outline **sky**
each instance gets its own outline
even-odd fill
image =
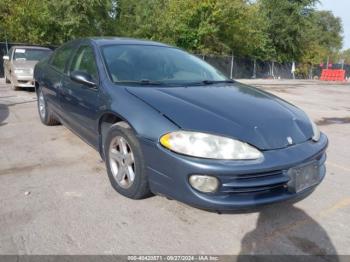
[[[321,4],[318,4],[318,9],[323,10],[331,10],[334,14],[336,16],[341,17],[343,23],[344,37],[343,45],[343,49],[349,49],[350,47],[350,0],[320,0]]]

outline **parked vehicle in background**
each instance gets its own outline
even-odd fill
[[[326,175],[325,163],[328,139],[302,110],[268,93],[232,80],[202,60],[179,49],[159,43],[140,40],[117,38],[93,38],[72,41],[58,48],[50,58],[37,64],[34,72],[39,114],[42,124],[51,125],[62,123],[67,126],[97,150],[105,161],[110,181],[115,190],[127,197],[134,199],[144,198],[151,193],[167,196],[204,209],[217,210],[229,210],[256,206],[294,198],[304,197],[311,193]]]
[[[34,83],[33,74],[34,68],[37,62],[47,57],[52,53],[51,49],[45,47],[31,46],[13,46],[11,48],[6,56],[3,56],[4,64],[4,74],[6,83],[11,83],[12,87],[16,89],[23,87],[34,87]]]

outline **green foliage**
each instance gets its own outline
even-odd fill
[[[330,61],[336,62],[337,56],[342,46],[342,27],[340,18],[335,17],[331,12],[327,11],[316,11],[312,13],[308,26],[306,28],[303,39],[304,45],[304,49],[302,55],[301,60],[305,60],[311,63],[319,63],[324,61],[322,60],[330,56]]]
[[[266,34],[262,29],[265,24],[264,20],[259,15],[260,10],[257,5],[251,5],[243,0],[205,0],[201,1],[191,0],[153,0],[149,1],[129,0],[119,0],[120,13],[118,15],[118,32],[122,35],[134,37],[144,38],[166,42],[194,52],[208,54],[230,54],[233,52],[238,55],[250,55],[259,58],[265,58],[266,54],[270,52],[269,48],[271,43]]]
[[[340,57],[345,60],[345,64],[350,64],[350,49],[346,49],[348,50],[344,50],[341,54]]]
[[[330,11],[313,11],[311,14],[307,22],[304,33],[303,32],[301,54],[298,60],[301,64],[298,69],[303,75],[307,75],[314,64],[326,63],[328,58],[330,62],[335,63],[339,61],[339,51],[342,46],[342,26],[340,18],[335,17]]]
[[[342,45],[342,27],[340,19],[335,17],[331,12],[314,10],[314,6],[317,0],[258,0],[252,1],[242,0],[92,0],[0,0],[0,40],[4,40],[6,36],[9,41],[57,45],[71,39],[88,36],[116,35],[148,39],[165,42],[196,53],[211,54],[232,54],[264,60],[272,60],[280,62],[289,61],[295,61],[308,65],[322,62],[328,56],[336,58]]]
[[[277,61],[290,61],[298,59],[302,55],[305,36],[305,30],[311,25],[310,18],[313,11],[312,8],[316,1],[314,0],[300,0],[296,1],[286,0],[260,0],[260,8],[261,14],[267,22],[265,29],[270,39],[275,50],[275,57],[271,58]]]
[[[3,0],[0,3],[0,8],[1,33],[0,37],[4,39],[5,32],[9,41],[34,43],[41,44],[60,44],[68,40],[89,35],[102,35],[112,33],[115,21],[109,14],[112,9],[112,2],[108,0],[62,0],[58,1],[42,0]]]

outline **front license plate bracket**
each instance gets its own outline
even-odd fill
[[[288,172],[288,176],[290,177],[290,181],[288,183],[288,189],[290,192],[297,193],[301,192],[309,188],[318,184],[320,180],[320,168],[317,161],[315,161],[305,165],[289,169]]]

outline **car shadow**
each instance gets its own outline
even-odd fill
[[[6,125],[8,123],[3,122],[7,119],[9,115],[9,111],[8,106],[4,104],[0,104],[0,126]]]
[[[283,261],[305,261],[305,255],[317,256],[322,261],[339,261],[336,249],[326,231],[321,225],[301,209],[296,207],[292,204],[278,204],[263,208],[259,211],[259,215],[255,229],[245,235],[241,242],[241,251],[236,261],[256,261],[254,256],[246,256],[251,254],[260,255],[265,255],[259,258],[275,261],[281,261],[282,257],[273,255],[283,255],[287,254],[292,256],[283,257]]]
[[[35,88],[29,87],[23,87],[18,90],[16,91],[25,91],[29,93],[34,93],[35,92]]]

